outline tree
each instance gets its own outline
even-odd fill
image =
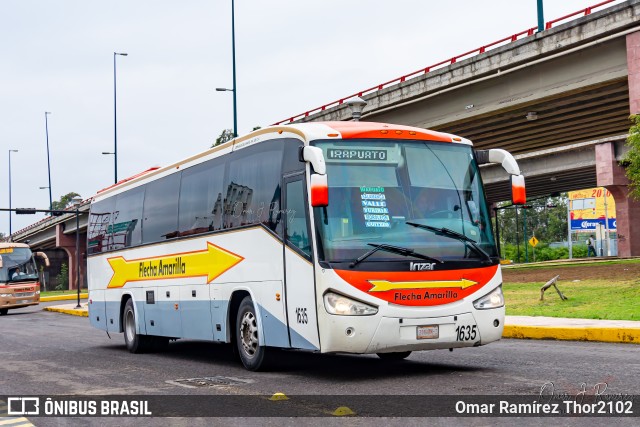
[[[630,195],[635,199],[640,200],[640,115],[632,115],[630,119],[632,123],[627,140],[628,151],[622,160],[625,167],[626,175],[630,182]]]
[[[71,192],[61,197],[59,201],[54,201],[53,200],[51,209],[54,210],[63,210],[69,206],[72,200],[73,199],[77,197],[81,197],[78,193],[72,192]]]
[[[527,225],[527,239],[535,235],[541,242],[548,243],[567,240],[567,207],[568,199],[564,193],[560,196],[538,199],[526,204],[532,208],[527,209],[526,217]],[[518,215],[516,221],[516,208],[511,206],[510,202],[498,203],[498,207],[510,206],[505,209],[498,209],[498,222],[501,242],[515,245],[518,240],[522,247],[524,243],[524,211],[523,207],[518,207]]]
[[[233,139],[234,135],[232,129],[224,129],[215,142],[212,146],[213,147],[220,145],[229,141]]]
[[[214,147],[222,144],[234,139],[234,135],[232,129],[224,129],[211,147],[213,148]],[[251,130],[254,131],[262,128],[260,126],[256,126]]]

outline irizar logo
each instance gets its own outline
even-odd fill
[[[424,263],[410,262],[410,271],[417,271],[434,270],[435,263]]]

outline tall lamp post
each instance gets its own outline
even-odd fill
[[[219,92],[228,91],[233,92],[233,108],[234,128],[233,126],[234,137],[238,137],[237,124],[237,97],[236,74],[236,67],[235,44],[235,15],[234,0],[231,1],[232,9],[232,71],[233,75],[232,79],[233,83],[232,89],[224,88],[216,88],[216,91],[221,91]]]
[[[544,21],[543,4],[543,0],[537,0],[537,6],[538,26],[538,32],[542,32],[544,29]]]
[[[116,67],[116,56],[128,56],[128,53],[122,53],[114,52],[113,54],[114,86],[114,183],[118,183],[117,172],[117,106],[117,102]]]
[[[9,215],[9,240],[12,241],[12,214],[11,209],[12,201],[11,180],[11,153],[14,152],[18,152],[18,150],[14,149],[10,149],[8,150],[9,154],[8,162],[9,184],[9,210],[10,208]]]
[[[52,206],[52,196],[51,181],[50,158],[49,144],[48,131],[48,115],[52,113],[50,112],[45,112],[45,118],[46,140],[47,153],[48,175],[48,179],[49,201],[49,210],[53,209]]]

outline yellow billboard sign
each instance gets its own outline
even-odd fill
[[[572,230],[595,230],[599,224],[605,226],[605,217],[608,221],[610,230],[616,230],[616,225],[615,200],[609,191],[600,187],[568,192],[568,196],[570,204],[570,217]]]

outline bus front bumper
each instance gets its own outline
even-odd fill
[[[33,305],[38,305],[40,301],[40,295],[36,294],[31,296],[18,296],[0,297],[0,309],[12,309],[25,307]]]
[[[503,307],[489,310],[476,310],[448,316],[411,318],[395,317],[353,317],[349,319],[343,319],[345,327],[333,329],[332,333],[322,337],[322,352],[375,353],[381,353],[469,347],[484,345],[500,339],[503,331],[505,309]]]

